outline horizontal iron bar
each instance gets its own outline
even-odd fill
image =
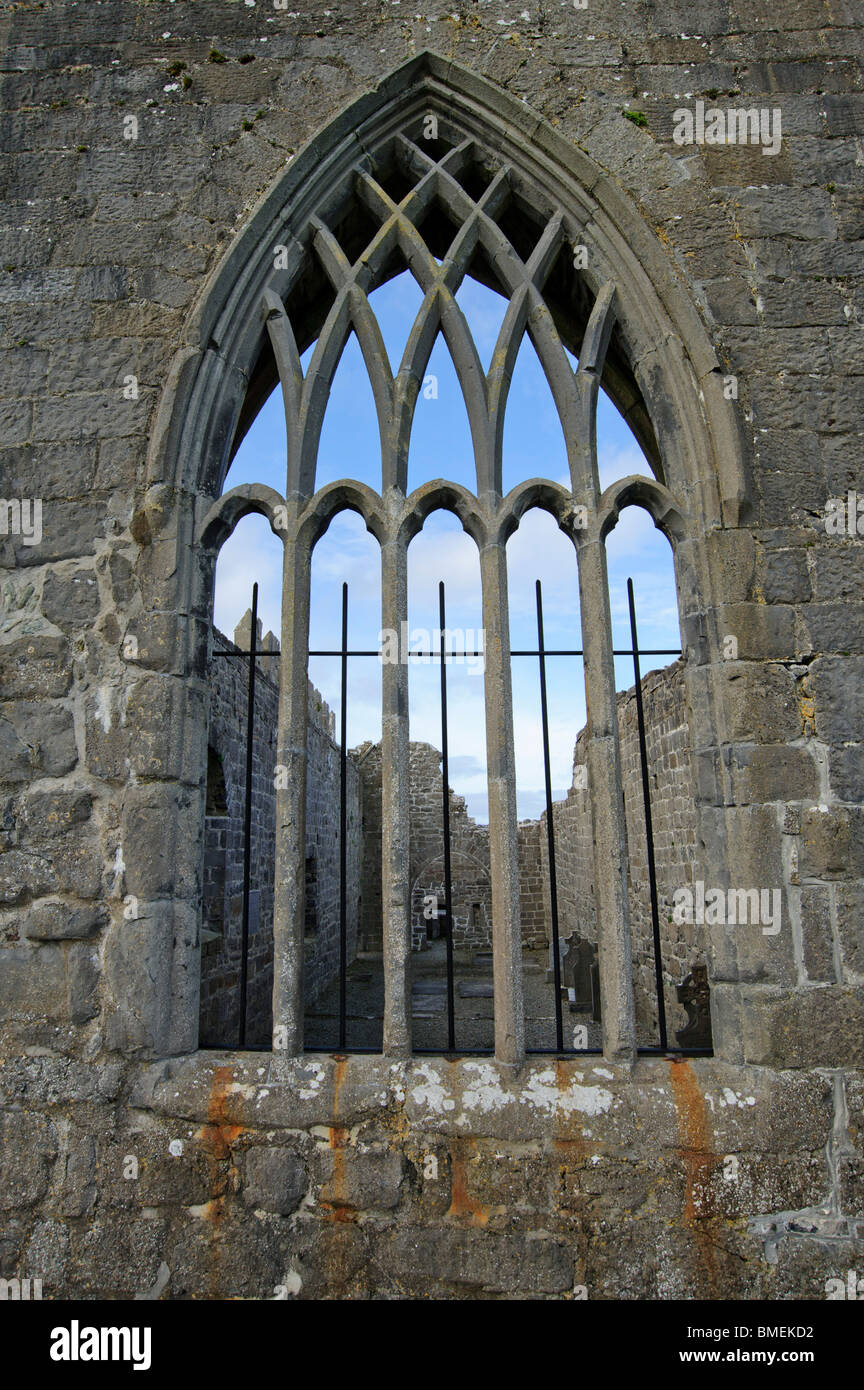
[[[557,656],[580,657],[584,655],[583,650],[545,649],[543,656]],[[681,649],[640,649],[640,655],[681,655]],[[539,656],[540,652],[520,649],[511,651],[511,656]],[[633,656],[632,650],[614,649],[613,656]]]
[[[658,1047],[641,1047],[637,1049],[637,1056],[677,1056],[683,1057],[714,1056],[712,1048],[677,1049],[669,1048],[663,1050]],[[577,1057],[587,1055],[603,1055],[601,1048],[565,1049],[560,1053],[551,1050],[535,1048],[526,1048],[526,1056],[556,1056]],[[454,1053],[439,1049],[415,1049],[411,1055],[420,1056],[494,1056],[494,1049],[460,1050]],[[328,1056],[351,1055],[362,1055],[381,1056],[381,1049],[366,1049],[358,1047],[348,1047],[335,1052],[324,1049],[305,1048],[304,1055],[315,1053]],[[272,1043],[247,1044],[242,1051],[257,1052],[273,1052]],[[199,1051],[218,1052],[237,1051],[223,1046],[201,1046]]]
[[[382,651],[378,650],[351,650],[344,652],[337,650],[309,650],[309,657],[380,657]],[[583,650],[557,649],[546,649],[543,656],[583,657]],[[456,649],[447,653],[448,657],[470,657],[485,656],[485,651]],[[640,655],[681,655],[681,649],[640,649]],[[410,659],[440,660],[439,653],[431,652],[409,652],[405,655]],[[519,649],[511,651],[510,656],[536,657],[541,654],[535,650]],[[632,649],[613,649],[613,656],[633,656]],[[213,654],[223,656],[248,655],[248,653],[219,652]],[[259,653],[259,655],[278,655],[278,653]]]
[[[682,1048],[638,1047],[636,1051],[638,1056],[678,1056],[682,1057],[697,1056],[714,1056],[713,1048]]]
[[[215,657],[247,657],[251,655],[250,651],[243,651],[239,650],[235,651],[218,650],[211,653]],[[280,651],[265,651],[256,647],[255,652],[256,657],[276,657],[280,656]]]
[[[574,1057],[589,1055],[603,1056],[603,1050],[599,1046],[594,1048],[574,1049],[563,1048],[559,1050],[552,1049],[530,1048],[525,1049],[526,1055],[537,1056]]]
[[[374,650],[350,650],[344,653],[337,650],[310,650],[308,654],[311,657],[359,657],[374,656],[380,658],[382,653],[380,649]],[[473,650],[455,649],[446,653],[447,657],[478,656],[484,656],[486,652]],[[422,658],[426,660],[437,660],[441,658],[439,652],[409,652],[405,654],[409,659]]]

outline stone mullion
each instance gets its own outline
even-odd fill
[[[627,884],[628,856],[617,723],[617,706],[605,546],[599,538],[593,538],[579,543],[578,560],[588,727],[588,767],[594,850],[594,878],[604,1045],[604,1054],[613,1059],[632,1055],[635,1043],[628,891]]]
[[[409,705],[408,666],[402,659],[403,623],[407,624],[407,546],[404,532],[395,527],[382,543],[382,628],[397,633],[397,660],[382,665],[382,743],[381,776],[382,816],[382,922],[385,995],[383,1053],[393,1056],[407,1055],[411,1048],[410,996],[409,991],[410,899]]]
[[[311,547],[305,534],[297,535],[295,530],[285,541],[283,572],[280,677],[277,742],[276,830],[274,914],[273,1048],[297,1057],[303,1050],[303,975],[305,888],[305,839],[309,624]]]
[[[587,756],[593,839],[595,900],[602,1013],[604,1054],[610,1058],[628,1058],[635,1052],[635,1033],[629,912],[627,835],[623,801],[612,633],[605,546],[598,525],[599,475],[596,446],[596,410],[600,371],[582,369],[576,374],[580,421],[576,447],[570,452],[575,501],[589,505],[589,529],[581,534],[577,547],[584,672],[588,718]],[[603,365],[592,356],[591,368]]]
[[[524,1014],[521,972],[520,892],[508,600],[506,550],[499,537],[481,544],[480,554],[485,661],[485,701],[489,810],[490,873],[492,886],[495,1057],[501,1064],[520,1065],[524,1057]]]

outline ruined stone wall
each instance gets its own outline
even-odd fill
[[[697,858],[697,809],[684,676],[680,661],[646,675],[642,682],[665,992],[664,996],[670,1041],[674,1044],[674,1028],[683,1026],[687,1019],[674,990],[696,963],[705,964],[704,927],[673,921],[673,892],[693,883]],[[635,1004],[640,1045],[655,1045],[657,1037],[656,988],[642,778],[634,688],[617,696],[622,785],[628,835],[630,916]],[[597,941],[590,793],[586,773],[587,731],[580,732],[574,752],[574,783],[565,800],[554,804],[561,936],[568,936],[572,930],[592,941]],[[548,864],[544,835],[543,873],[548,885]]]
[[[597,941],[597,931],[594,892],[593,834],[590,798],[586,782],[582,785],[571,785],[565,799],[553,804],[560,935],[565,938],[575,933],[592,942]],[[540,823],[543,831],[540,842],[544,886],[548,897],[549,866],[544,812]],[[584,730],[578,737],[574,752],[574,782],[576,770],[584,767],[586,736]],[[547,932],[547,939],[551,939],[551,927]]]
[[[443,819],[440,752],[428,743],[411,742],[409,760],[411,927],[412,950],[422,950],[427,940],[427,920],[423,914],[423,896],[434,893],[444,902]],[[489,879],[488,827],[476,823],[468,814],[464,798],[455,794],[450,788],[451,876],[454,946],[461,951],[491,948],[491,885]],[[381,924],[380,864],[381,860],[381,745],[364,745],[353,754],[363,785],[364,849],[363,887],[363,940],[377,943],[380,950]]]
[[[339,969],[340,899],[340,748],[331,735],[334,717],[318,692],[310,685],[309,699],[310,713],[307,738],[306,864],[307,872],[306,934],[304,964],[304,997],[311,1003],[336,976]],[[346,768],[347,807],[346,894],[347,924],[347,959],[350,964],[357,952],[359,923],[362,906],[362,864],[364,852],[360,777],[350,756]]]
[[[524,946],[543,946],[551,937],[549,898],[548,852],[545,841],[545,819],[541,821],[524,821],[519,824],[518,840],[520,892],[520,926]],[[566,853],[568,847],[562,844],[562,852]]]
[[[422,915],[422,899],[425,893],[438,893],[440,903],[444,901],[443,854],[443,818],[440,751],[428,744],[412,742],[410,750],[410,882],[412,886],[412,949],[422,949],[426,939],[425,921]],[[454,793],[451,787],[449,797],[453,942],[455,950],[490,949],[492,920],[488,828],[475,822],[468,814],[464,798]]]
[[[566,1297],[581,1283],[592,1297],[822,1297],[825,1278],[862,1265],[864,1064],[863,568],[860,535],[824,531],[825,500],[860,487],[864,342],[861,327],[862,10],[858,1],[610,0],[521,12],[494,0],[438,11],[293,0],[290,11],[226,0],[45,2],[4,5],[1,137],[6,164],[1,242],[0,496],[42,500],[42,538],[0,534],[0,759],[3,853],[0,863],[0,1274],[43,1277],[46,1296],[271,1296],[277,1283],[302,1297]],[[472,87],[480,111],[490,92],[554,178],[562,145],[582,178],[586,244],[612,225],[638,282],[666,305],[674,330],[635,364],[674,469],[696,425],[701,453],[680,491],[688,526],[676,549],[698,806],[700,877],[783,885],[786,929],[775,939],[710,933],[715,1059],[527,1063],[517,1077],[493,1064],[324,1056],[304,1062],[195,1053],[208,691],[203,659],[210,614],[190,583],[200,521],[221,487],[233,423],[222,399],[191,394],[201,363],[225,362],[224,386],[246,369],[222,357],[225,321],[207,286],[258,201],[348,101],[374,103],[381,78],[426,48],[441,57],[435,81]],[[769,158],[753,145],[677,146],[672,113],[690,98],[783,110],[783,150]],[[174,408],[208,409],[201,474]],[[726,1153],[741,1157],[742,1182],[722,1180]],[[420,1177],[428,1150],[439,1156],[439,1181]],[[676,352],[689,385],[686,402],[669,362]],[[138,1178],[123,1178],[125,1154],[138,1155]]]
[[[213,652],[237,652],[234,656],[212,656],[210,668],[210,720],[208,744],[219,757],[226,790],[226,815],[205,815],[204,894],[203,930],[214,933],[213,939],[202,941],[201,960],[200,1046],[236,1046],[239,1023],[239,994],[242,941],[244,829],[248,703],[248,661],[239,654],[244,649],[214,629]],[[272,971],[273,869],[275,849],[275,809],[276,719],[279,689],[265,665],[276,668],[275,658],[263,658],[256,673],[252,787],[252,830],[247,992],[247,1042],[262,1045],[272,1032]]]
[[[375,953],[382,949],[381,842],[381,745],[368,742],[351,751],[352,761],[357,769],[360,781],[363,851],[360,882],[362,903],[359,928],[362,949]]]
[[[214,629],[214,650],[237,652],[237,657],[211,659],[209,746],[219,755],[227,793],[227,815],[205,815],[203,928],[215,938],[202,941],[201,964],[200,1046],[234,1046],[237,1040],[242,927],[244,824],[248,697],[248,664],[239,653],[248,649],[248,622],[237,627],[234,643]],[[304,996],[310,1004],[337,975],[339,966],[339,831],[340,763],[338,746],[333,739],[334,715],[311,682],[308,687],[307,772],[307,885]],[[273,947],[273,896],[276,812],[275,784],[278,677],[277,656],[262,656],[257,662],[252,786],[253,806],[247,1001],[247,1041],[255,1046],[269,1040],[272,1029]],[[350,759],[347,766],[348,961],[356,955],[362,845],[359,777]]]
[[[673,892],[693,883],[697,858],[697,814],[683,673],[679,661],[664,670],[649,673],[642,682],[664,983],[664,1000],[670,1040],[674,1046],[674,1029],[686,1023],[686,1015],[676,999],[675,985],[683,980],[695,963],[705,964],[704,926],[673,921]],[[649,1045],[657,1039],[656,988],[643,794],[635,693],[632,689],[618,697],[618,714],[630,868],[629,896],[635,996],[640,1040]],[[758,924],[741,930],[759,931]]]

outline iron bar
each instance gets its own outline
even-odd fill
[[[638,1054],[712,1055],[708,1049],[670,1049],[668,1043],[660,943],[659,915],[644,710],[642,698],[640,656],[680,656],[681,648],[639,649],[632,580],[628,580],[632,648],[614,649],[613,656],[633,658],[636,687],[637,720],[646,832],[660,1040],[660,1047],[637,1047]],[[448,1055],[455,1055],[455,975],[453,953],[452,884],[449,784],[449,752],[446,665],[453,655],[468,657],[484,655],[478,651],[446,652],[445,585],[439,582],[440,651],[406,653],[409,660],[439,659],[441,674],[442,746],[442,791],[445,901],[439,917],[444,923],[447,957]],[[538,632],[538,649],[512,649],[511,656],[538,658],[540,667],[541,704],[553,947],[553,965],[556,1011],[556,1053],[570,1056],[573,1051],[564,1047],[559,923],[548,717],[548,694],[545,663],[548,656],[584,657],[583,649],[550,649],[545,647],[541,583],[536,584]],[[341,665],[340,828],[340,999],[339,1050],[356,1051],[346,1046],[347,1016],[347,661],[349,657],[381,657],[380,649],[349,649],[347,626],[347,584],[343,584],[342,643],[339,650],[309,650],[309,657],[339,657]],[[413,1049],[416,1055],[441,1055],[436,1049]],[[529,1048],[528,1054],[549,1055],[548,1050]],[[579,1049],[589,1055],[602,1050]],[[238,655],[232,652],[220,652],[215,655]],[[473,1048],[470,1055],[481,1055]]]
[[[667,1049],[667,1036],[658,903],[646,736],[642,695],[638,642],[633,583],[628,577],[627,586],[634,670],[637,719],[646,837],[655,970],[658,1010],[658,1020],[661,1052]]]
[[[551,656],[582,657],[585,653],[580,649],[548,649],[544,652],[547,657]],[[642,649],[642,655],[664,655],[681,656],[681,648],[674,649]],[[536,657],[539,653],[534,650],[520,649],[511,651],[511,656],[523,656]],[[629,656],[633,654],[630,649],[613,649],[612,656]],[[482,655],[482,653],[464,653],[468,655]]]
[[[658,1047],[640,1047],[636,1049],[638,1056],[671,1056],[680,1057],[713,1056],[713,1048],[670,1048],[663,1050]],[[494,1048],[474,1049],[459,1052],[430,1048],[412,1048],[412,1056],[494,1056]],[[564,1049],[560,1056],[569,1059],[578,1056],[603,1056],[603,1048],[584,1048],[575,1053],[571,1050]],[[272,1052],[272,1044],[268,1042],[248,1044],[246,1050],[267,1053]],[[548,1049],[526,1047],[525,1054],[531,1056],[557,1056],[555,1052]],[[367,1048],[345,1046],[344,1055],[369,1056],[371,1051]],[[323,1056],[330,1055],[326,1048],[308,1048],[306,1053],[313,1055],[319,1053]],[[203,1045],[201,1051],[222,1051],[221,1045]]]
[[[642,646],[642,656],[681,656],[681,648],[677,646]],[[585,652],[555,647],[546,649],[545,656],[585,656]],[[381,660],[381,648],[376,648],[372,652],[347,652],[346,656],[378,656]],[[428,660],[428,652],[407,652],[408,660]],[[539,652],[530,651],[521,648],[519,652],[511,652],[510,656],[540,656]],[[461,652],[450,652],[450,656],[486,656],[485,652]],[[342,652],[309,652],[309,656],[342,656]],[[633,656],[630,648],[623,651],[614,650],[613,656]],[[214,652],[213,656],[237,656],[237,652]],[[434,659],[439,653],[429,653]]]
[[[681,656],[681,648],[677,646],[643,646],[641,656]],[[549,646],[543,656],[585,656],[585,652]],[[417,660],[440,659],[440,652],[407,652],[407,658],[413,662]],[[346,652],[346,656],[377,656],[381,660],[381,648],[376,648],[372,652]],[[511,652],[510,656],[539,656],[540,653],[521,648],[519,652]],[[486,656],[485,652],[459,652],[450,652],[450,656]],[[342,652],[309,652],[309,656],[342,656]],[[628,648],[614,651],[612,656],[633,656],[632,650]],[[237,656],[237,652],[214,652],[213,656]]]
[[[243,895],[239,1011],[239,1049],[246,1047],[249,923],[251,876],[252,791],[254,744],[254,717],[257,627],[258,585],[256,581],[253,586],[250,628],[246,756],[245,781]]]
[[[448,1050],[455,1051],[455,1022],[451,874],[448,737],[445,634],[446,630],[445,607],[445,586],[442,580],[439,584],[439,625],[442,738],[442,781],[444,856],[444,878],[445,898],[444,915],[446,939],[447,982]]]
[[[536,599],[543,749],[547,822],[547,846],[548,850],[550,905],[552,933],[556,1037],[556,1051],[563,1051],[563,1024],[561,990],[561,970],[556,868],[548,720],[548,713],[541,580],[536,580]]]
[[[344,1048],[346,1043],[347,979],[347,673],[348,651],[348,583],[342,583],[342,646],[341,669],[340,752],[340,886],[339,951],[339,1048]]]

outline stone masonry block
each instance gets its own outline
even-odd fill
[[[243,1198],[247,1205],[284,1216],[290,1215],[296,1209],[306,1192],[308,1180],[304,1164],[298,1155],[286,1148],[256,1148],[247,1151],[244,1161],[244,1177]]]

